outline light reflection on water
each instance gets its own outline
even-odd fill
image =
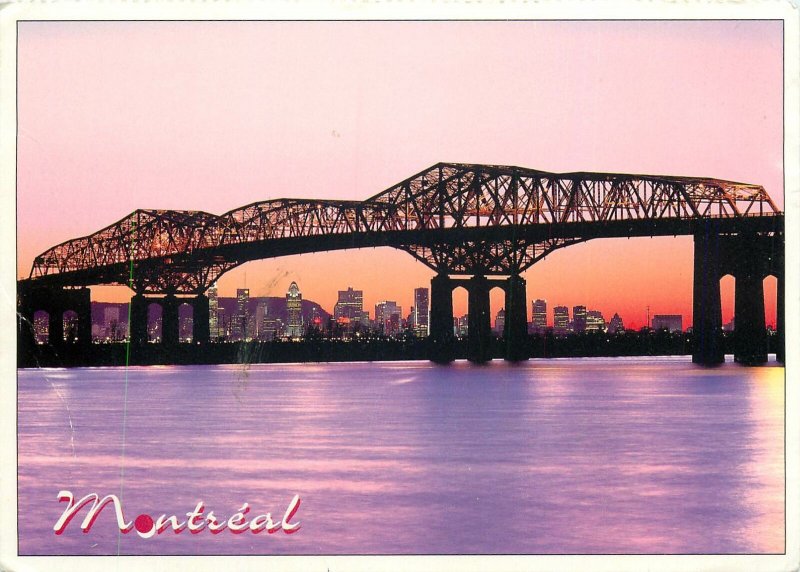
[[[80,496],[90,493],[120,494],[120,470],[124,461],[123,501],[127,516],[186,513],[202,498],[208,509],[228,517],[247,501],[256,515],[268,511],[280,517],[294,493],[301,495],[301,531],[294,535],[166,534],[145,541],[130,533],[120,538],[121,554],[311,554],[782,553],[784,549],[784,479],[783,453],[784,371],[782,367],[745,368],[730,364],[711,369],[694,366],[687,358],[536,360],[515,366],[496,361],[483,367],[460,362],[445,368],[424,362],[288,365],[125,368],[19,371],[19,514],[36,516],[20,520],[20,554],[116,554],[118,537],[112,512],[103,513],[89,535],[79,531],[77,518],[61,537],[51,531],[64,506],[55,499],[61,488]],[[123,462],[122,413],[127,379],[127,421]]]

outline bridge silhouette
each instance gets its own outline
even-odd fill
[[[694,237],[693,361],[706,364],[722,362],[720,280],[727,273],[736,278],[735,309],[736,361],[748,363],[766,362],[767,337],[764,313],[763,279],[770,274],[778,279],[778,358],[783,361],[784,217],[762,186],[708,178],[577,172],[559,174],[511,166],[439,163],[364,201],[281,199],[256,202],[220,215],[200,211],[138,210],[96,233],[57,244],[35,258],[29,278],[18,282],[21,349],[33,343],[33,314],[41,309],[49,313],[50,343],[63,344],[63,314],[70,309],[78,314],[78,343],[90,343],[91,329],[89,285],[122,284],[132,288],[130,335],[134,346],[146,342],[147,306],[154,301],[162,306],[162,340],[168,346],[178,344],[178,306],[187,300],[194,308],[194,340],[202,344],[209,341],[209,305],[205,292],[222,274],[248,261],[311,252],[385,246],[404,250],[436,272],[431,284],[430,334],[433,359],[447,361],[453,337],[452,290],[462,285],[468,292],[468,343],[470,360],[486,361],[490,338],[489,291],[496,286],[505,290],[505,357],[514,360],[526,358],[527,322],[526,282],[520,274],[555,249],[598,238],[690,235]]]

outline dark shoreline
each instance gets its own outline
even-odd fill
[[[18,353],[18,368],[147,365],[193,365],[259,363],[280,363],[427,360],[445,362],[468,357],[467,339],[455,339],[446,347],[436,347],[428,337],[403,339],[366,339],[359,340],[321,339],[232,342],[200,344],[182,343],[169,348],[155,342],[133,347],[125,343],[64,344],[60,347],[39,344]],[[526,339],[524,357],[533,358],[663,356],[692,355],[692,333],[646,332],[628,332],[611,335],[602,333],[564,336],[532,335]],[[506,354],[505,339],[492,338],[489,349],[489,358],[502,359]],[[729,334],[723,337],[725,353],[734,353],[735,337]],[[768,335],[768,353],[776,353],[777,338]]]

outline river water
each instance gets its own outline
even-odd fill
[[[517,366],[495,361],[483,367],[460,362],[445,367],[423,362],[54,369],[18,371],[19,553],[23,554],[585,554],[782,553],[784,549],[784,369],[775,365],[751,369],[730,363],[711,369],[694,366],[688,358],[644,358],[533,360]],[[301,523],[297,533],[254,534],[166,532],[145,540],[134,531],[121,535],[111,505],[102,511],[89,533],[80,532],[81,512],[59,536],[52,531],[66,505],[57,499],[60,490],[69,490],[78,498],[93,492],[120,496],[125,518],[191,513],[198,501],[225,520],[249,502],[249,518],[269,511],[278,522],[296,493],[302,504],[290,521]]]

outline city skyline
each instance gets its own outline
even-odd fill
[[[440,160],[509,164],[562,172],[578,170],[709,176],[762,184],[782,209],[781,22],[717,22],[683,22],[349,23],[139,23],[20,23],[18,277],[26,277],[34,256],[65,239],[87,235],[139,208],[197,209],[218,214],[253,201],[284,196],[362,200]],[[608,314],[617,310],[633,325],[645,325],[647,305],[692,319],[692,238],[600,239],[558,250],[523,274],[541,297],[570,307],[585,304]],[[306,285],[305,295],[331,308],[337,295],[325,287],[333,278],[346,276],[364,290],[366,308],[388,298],[410,308],[406,295],[415,285],[428,284],[433,272],[404,252],[382,247],[377,250],[328,252],[250,262],[220,277],[220,293],[248,287],[254,296],[277,295],[276,281],[287,279]],[[122,301],[131,295],[127,287],[92,287],[93,300]],[[387,63],[380,48],[388,38],[400,39],[410,48]],[[507,81],[474,88],[475,65]],[[767,323],[775,323],[775,280],[769,279],[766,305]],[[733,294],[723,279],[723,322],[731,320]],[[707,86],[734,85],[743,75],[752,79],[749,90],[713,90]],[[466,311],[466,293],[454,292],[454,313]],[[326,89],[323,97],[303,88],[307,77]],[[492,313],[504,305],[500,290],[492,291]],[[427,88],[419,92],[403,89],[422,78]],[[470,73],[442,77],[441,66]],[[454,101],[446,95],[454,91],[473,94]],[[533,72],[521,79],[516,72],[522,64]],[[162,86],[176,84],[178,90],[166,97]],[[547,137],[529,137],[530,124]],[[327,66],[332,57],[351,65]],[[134,101],[125,95],[134,87],[140,95]],[[440,145],[442,131],[450,135],[446,148]],[[674,130],[674,117],[682,117],[681,130]],[[621,86],[598,92],[597,86]],[[56,103],[47,95],[62,94]]]
[[[654,304],[646,303],[640,307],[622,301],[615,304],[612,299],[606,298],[602,305],[589,303],[580,304],[580,298],[574,298],[576,303],[557,303],[553,306],[565,306],[571,309],[578,305],[590,306],[607,316],[616,313],[625,316],[626,324],[630,323],[632,329],[638,329],[647,325],[648,306],[653,314],[657,308]],[[722,299],[723,323],[727,323],[734,319],[734,291],[731,278],[727,275],[722,281]],[[768,277],[765,281],[765,314],[767,326],[775,326],[776,283],[774,277]],[[692,325],[691,292],[688,303],[662,307],[658,311],[662,314],[681,314],[684,318],[686,328]],[[453,314],[460,316],[467,313],[467,294],[463,289],[457,288],[453,294]],[[92,302],[126,304],[130,295],[124,293],[125,287],[99,287],[104,289],[109,288],[119,289],[122,293],[116,296],[109,296],[105,299],[96,299],[93,293]],[[492,316],[496,314],[497,310],[504,307],[504,294],[498,289],[493,289],[490,296]],[[363,298],[363,307],[373,307],[378,303],[392,297],[380,294],[367,293]],[[336,294],[322,292],[322,300],[334,300],[330,304],[314,299],[322,308],[330,308],[332,316],[337,303]],[[401,307],[413,308],[413,294],[394,296]],[[236,291],[240,289],[232,285],[232,293],[224,294],[217,287],[217,295],[226,298],[236,298]],[[553,328],[554,322],[550,302],[546,300],[548,305],[547,326]],[[531,322],[532,310],[531,305],[539,298],[528,295],[528,317]],[[286,296],[277,289],[270,294],[265,293],[254,297],[279,297]],[[684,307],[689,309],[682,312],[674,310]]]
[[[416,302],[405,319],[402,315],[402,305],[386,300],[377,303],[373,314],[363,308],[363,292],[350,286],[338,292],[338,300],[331,312],[310,299],[312,319],[307,322],[299,314],[302,295],[298,284],[292,281],[284,297],[250,297],[249,289],[238,289],[235,297],[219,296],[215,285],[210,288],[209,328],[212,340],[223,339],[230,341],[246,339],[270,340],[277,337],[299,338],[305,335],[306,326],[315,327],[322,331],[336,325],[341,327],[335,337],[349,337],[356,331],[373,331],[392,336],[411,331],[420,338],[428,335],[429,289],[425,287],[414,288],[413,295]],[[572,308],[572,320],[569,307],[556,304],[548,314],[547,300],[530,299],[531,312],[528,316],[528,330],[530,334],[552,333],[560,335],[595,331],[613,333],[620,331],[641,329],[634,326],[625,327],[623,318],[616,311],[609,319],[600,311],[579,304]],[[128,315],[120,311],[128,302],[115,303],[92,301],[92,340],[125,341],[128,335]],[[683,315],[653,313],[649,327],[654,330],[666,329],[673,332],[684,332]],[[179,307],[180,340],[192,340],[193,315],[189,299],[184,298]],[[152,307],[148,309],[148,330],[151,341],[160,339],[162,310],[154,297]],[[43,311],[34,314],[34,328],[39,344],[47,339],[48,320]],[[70,311],[63,316],[65,340],[75,334],[78,317]],[[494,335],[503,335],[505,312],[503,306],[492,315]],[[285,323],[269,309],[268,301],[284,300],[287,317]],[[455,314],[453,327],[455,336],[466,336],[466,314]],[[235,310],[229,318],[220,304],[227,301],[235,305]],[[723,326],[723,331],[732,331],[732,321]],[[255,313],[247,309],[252,302],[256,302]],[[320,313],[328,316],[329,324],[319,318]]]

